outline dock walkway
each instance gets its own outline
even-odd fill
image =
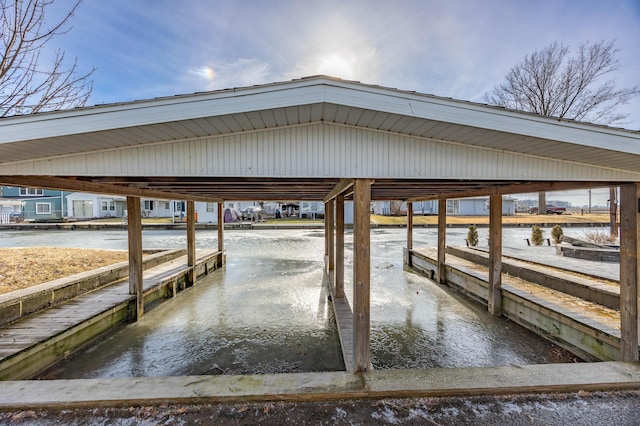
[[[0,380],[14,380],[28,378],[55,362],[99,334],[116,325],[135,318],[136,312],[136,296],[129,293],[129,281],[125,280],[75,297],[63,303],[27,316],[0,329]],[[174,296],[178,290],[186,287],[186,277],[191,269],[187,264],[187,255],[174,259],[144,271],[143,280],[145,306],[162,298]],[[216,250],[198,250],[195,269],[198,276],[205,274],[216,267],[216,262],[220,253]]]
[[[502,274],[503,312],[506,317],[534,331],[557,344],[579,354],[586,359],[609,361],[619,359],[620,341],[620,311],[616,310],[513,276]],[[447,254],[446,259],[446,283],[459,288],[473,297],[484,302],[488,296],[488,269],[478,263]],[[428,274],[437,264],[437,250],[429,248],[412,249],[412,265],[418,270]]]

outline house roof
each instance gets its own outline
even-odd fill
[[[509,186],[508,192],[536,191],[542,182],[559,189],[582,186],[585,181],[603,185],[640,180],[640,133],[535,115],[469,102],[347,81],[325,76],[315,76],[287,82],[12,117],[0,119],[0,183],[31,184],[36,176],[57,189],[70,180],[95,184],[84,188],[66,188],[85,191],[108,187],[150,190],[145,196],[177,195],[197,199],[322,199],[342,178],[365,177],[376,179],[372,189],[374,199],[433,197],[452,192],[468,193]],[[160,158],[161,154],[181,161],[165,170],[148,163],[150,157]],[[417,162],[403,172],[402,164],[439,156],[439,161],[423,170]],[[490,166],[469,172],[458,165],[480,161]],[[306,171],[291,165],[304,156]],[[358,148],[358,157],[351,158],[350,146]],[[311,152],[311,146],[322,146],[322,152]],[[289,151],[299,155],[284,160]],[[343,161],[339,167],[332,167],[331,162]],[[217,159],[224,159],[225,163],[211,165]],[[275,140],[269,144],[262,141],[268,137]],[[67,181],[47,179],[50,175]],[[136,191],[118,192],[129,196]],[[318,161],[317,171],[310,160]],[[98,165],[109,164],[108,170]]]

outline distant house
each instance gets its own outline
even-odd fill
[[[5,198],[0,198],[0,213],[12,214],[13,213],[22,213],[23,202],[20,200]]]
[[[472,198],[452,199],[446,200],[447,215],[474,216],[481,216],[489,214],[489,197],[470,197]],[[429,215],[438,213],[438,200],[430,200],[421,202],[414,202],[412,207],[414,215]],[[392,202],[386,201],[384,202],[377,202],[373,203],[373,213],[380,215],[392,215]],[[502,211],[502,215],[511,215],[515,214],[516,204],[516,199],[507,196],[503,196]],[[406,215],[407,211],[407,205],[403,202],[399,209],[401,214]]]
[[[110,217],[124,217],[124,213],[126,209],[126,197],[81,193],[73,193],[67,196],[67,216],[77,219],[88,219]]]
[[[300,202],[299,217],[315,218],[318,215],[324,216],[324,203],[320,201],[303,201],[305,202]]]
[[[22,220],[22,206],[23,204],[21,200],[10,199],[2,198],[0,196],[0,224],[7,224],[15,221]]]
[[[28,188],[9,186],[4,186],[2,189],[2,195],[5,199],[20,200],[22,203],[22,211],[24,219],[33,221],[62,219],[64,215],[66,201],[65,198],[72,192],[33,188]]]
[[[88,219],[112,217],[123,218],[127,215],[126,197],[84,193],[73,193],[67,196],[67,215],[76,219]],[[186,202],[178,200],[140,199],[142,217],[167,218],[173,218],[179,221],[186,219]],[[195,202],[196,223],[217,223],[217,202]],[[258,203],[250,202],[224,202],[225,208],[240,210]]]

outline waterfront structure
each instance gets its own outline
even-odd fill
[[[195,260],[195,202],[217,203],[219,224],[224,201],[273,200],[323,201],[325,208],[325,257],[338,319],[350,316],[350,324],[340,323],[341,338],[353,346],[346,358],[352,370],[365,371],[371,369],[369,345],[370,287],[369,233],[371,201],[402,200],[412,212],[414,202],[438,200],[438,281],[444,280],[447,200],[489,196],[490,236],[489,311],[501,313],[501,222],[504,194],[621,186],[621,360],[638,360],[638,200],[640,196],[640,134],[635,132],[575,122],[422,94],[318,76],[288,82],[0,119],[0,184],[127,196],[129,226],[131,291],[142,294],[140,199],[186,199],[189,265]],[[344,200],[354,201],[353,305],[346,304],[344,284]],[[412,249],[412,215],[408,215],[407,249]],[[218,251],[224,251],[222,227],[218,227]]]

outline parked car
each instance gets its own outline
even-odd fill
[[[261,207],[257,206],[252,206],[248,207],[242,211],[242,219],[245,220],[250,219],[254,219],[258,220],[262,217],[263,211]]]
[[[15,222],[22,222],[24,219],[24,214],[21,212],[14,212],[10,214],[10,221]]]
[[[566,212],[566,208],[564,207],[559,207],[551,204],[547,204],[546,207],[546,214],[562,214]],[[534,207],[529,210],[529,212],[533,214],[537,214],[538,212],[538,207]]]

